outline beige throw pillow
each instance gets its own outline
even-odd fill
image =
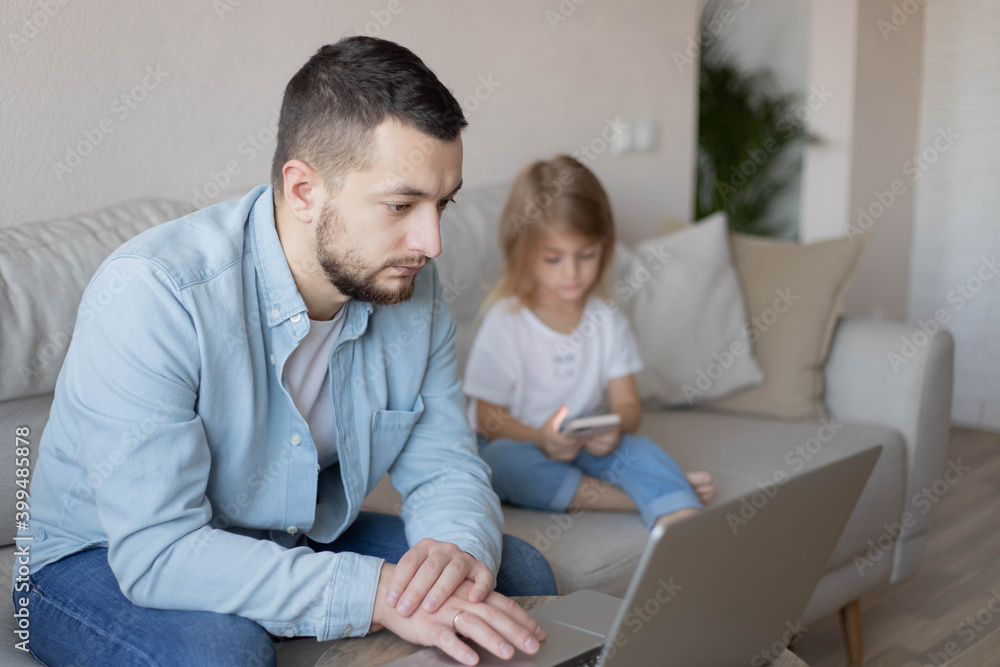
[[[710,407],[789,419],[819,419],[829,416],[823,401],[823,367],[827,357],[842,297],[852,277],[867,241],[852,243],[847,239],[836,239],[807,245],[740,235],[731,235],[733,259],[743,285],[754,351],[766,377],[764,383],[705,404]]]

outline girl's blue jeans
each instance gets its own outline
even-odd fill
[[[492,485],[502,501],[528,508],[554,512],[565,512],[577,491],[584,474],[621,488],[628,494],[638,509],[640,518],[651,529],[657,518],[685,508],[703,508],[701,502],[679,467],[663,449],[648,437],[624,433],[617,449],[606,457],[599,457],[582,450],[576,458],[568,462],[553,461],[534,443],[503,438],[487,441],[477,432],[480,456],[493,468]]]
[[[91,548],[48,564],[29,578],[30,652],[44,664],[82,666],[131,665],[194,667],[266,667],[276,665],[275,646],[269,633],[255,622],[235,615],[198,611],[161,610],[136,606],[124,597],[108,564],[106,547]],[[362,512],[356,522],[330,545],[308,541],[313,550],[347,551],[380,557],[395,564],[409,547],[400,518],[396,516]],[[516,537],[504,534],[501,563],[495,590],[506,595],[555,595],[557,588],[550,566],[536,549]],[[13,593],[15,610],[19,610],[17,599],[26,595],[23,591]]]

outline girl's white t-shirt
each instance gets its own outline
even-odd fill
[[[498,301],[485,315],[472,345],[465,370],[463,392],[471,398],[467,413],[472,427],[476,427],[477,398],[505,407],[514,418],[531,427],[538,428],[564,403],[568,406],[567,420],[593,414],[603,405],[609,380],[636,373],[643,368],[637,344],[626,317],[613,302],[591,295],[588,299],[580,322],[571,334],[557,332],[545,324],[514,296]]]
[[[346,305],[341,307],[337,314],[329,321],[309,320],[309,331],[286,361],[284,369],[289,389],[295,405],[308,424],[318,455],[319,465],[324,468],[338,460],[337,444],[334,431],[331,389],[328,378],[330,354],[343,326],[346,309]]]

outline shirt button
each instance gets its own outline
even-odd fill
[[[272,318],[278,318],[280,315],[280,311],[276,309],[273,309],[270,314]]]
[[[290,638],[294,636],[294,630],[291,629],[287,629],[284,633],[285,636]]]
[[[290,318],[292,322],[299,322],[301,319],[301,315],[299,314],[295,314]]]
[[[297,434],[293,434],[290,439],[290,443],[294,446],[298,446],[301,442],[301,437]]]
[[[342,634],[342,638],[346,638],[350,636],[353,632],[354,628],[350,625],[349,625],[347,626],[346,626]]]
[[[270,360],[271,365],[275,365],[275,359],[273,354],[270,354],[269,356]]]
[[[297,534],[298,530],[297,526],[291,526],[287,529],[287,533],[292,535]]]

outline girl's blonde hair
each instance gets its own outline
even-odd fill
[[[608,299],[604,279],[605,270],[612,260],[615,242],[614,223],[607,194],[594,174],[576,159],[566,155],[560,155],[548,161],[538,161],[525,168],[518,176],[507,199],[499,224],[499,241],[503,254],[505,267],[502,276],[487,296],[479,313],[480,318],[496,301],[515,295],[521,304],[530,305],[533,301],[537,287],[532,269],[540,251],[541,238],[548,231],[571,232],[603,243],[597,280],[591,290]]]

